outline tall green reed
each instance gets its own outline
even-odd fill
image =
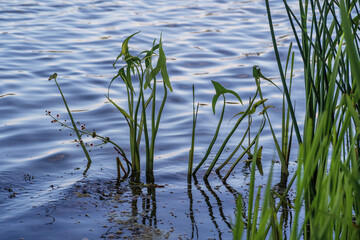
[[[195,106],[195,87],[193,84],[192,88],[193,96],[193,113],[192,130],[191,147],[189,151],[189,155],[188,170],[188,183],[192,182],[191,181],[191,177],[193,173],[193,166],[194,156],[195,138],[195,132],[197,119],[199,106],[199,104],[198,102],[196,109]]]
[[[333,126],[341,126],[347,123],[341,118],[337,118],[340,114],[339,109],[344,98],[348,98],[356,88],[356,74],[351,74],[356,72],[358,67],[350,62],[357,62],[351,57],[358,55],[359,50],[354,47],[358,40],[357,29],[358,23],[353,22],[351,27],[349,23],[350,13],[353,11],[357,12],[357,1],[341,1],[340,6],[338,1],[299,1],[299,6],[301,19],[297,18],[286,2],[284,2],[293,30],[303,62],[304,70],[305,93],[306,101],[306,109],[303,139],[304,143],[301,149],[304,156],[304,167],[310,164],[314,169],[310,181],[310,186],[305,193],[306,196],[305,201],[306,211],[310,211],[312,203],[317,195],[316,185],[319,180],[318,175],[323,176],[329,157],[326,148],[321,155],[312,156],[314,147],[322,145],[332,136],[340,139],[338,147],[342,145],[344,140],[351,143],[350,138],[344,139],[338,135],[338,130],[333,129]],[[350,145],[347,146],[343,145],[343,161],[344,161]],[[327,144],[327,147],[336,147],[334,139],[331,143]],[[351,137],[354,133],[350,127],[346,132]],[[345,35],[346,38],[346,46],[344,51],[342,42]],[[353,109],[353,105],[347,103],[345,108]],[[310,220],[308,223],[308,232],[312,229]],[[353,122],[357,118],[358,114],[353,114]],[[339,12],[341,10],[341,23],[340,25]],[[358,148],[358,141],[354,147]],[[293,27],[295,22],[298,28]],[[349,50],[352,45],[352,51]],[[359,113],[359,107],[356,112]]]
[[[271,185],[267,185],[266,192],[271,192],[278,197],[278,204],[274,204],[275,197],[264,198],[263,203],[269,211],[268,215],[260,218],[253,236],[254,228],[247,228],[247,239],[263,238],[280,239],[282,227],[277,220],[277,214],[289,190],[296,180],[296,193],[294,205],[286,203],[294,213],[290,239],[357,239],[360,234],[359,203],[360,190],[359,147],[360,131],[359,90],[358,86],[360,65],[359,60],[358,36],[359,18],[359,1],[317,1],[313,0],[299,1],[299,17],[295,14],[286,1],[283,1],[296,42],[303,62],[306,106],[303,135],[300,134],[290,95],[281,62],[272,21],[269,0],[266,4],[272,38],[285,96],[299,144],[297,170],[282,196],[271,190]],[[239,230],[233,231],[239,236],[242,231],[242,223],[236,222]],[[246,213],[249,216],[253,214],[250,210]],[[285,123],[282,128],[287,128]]]

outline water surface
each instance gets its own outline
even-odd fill
[[[254,94],[255,87],[252,72],[253,65],[259,65],[264,75],[272,78],[275,83],[280,84],[269,32],[264,1],[256,0],[223,1],[217,0],[187,1],[120,1],[110,0],[46,1],[15,0],[0,2],[0,140],[0,239],[93,239],[130,236],[134,239],[138,238],[201,239],[231,239],[230,219],[234,217],[236,196],[241,193],[246,199],[249,170],[242,161],[228,181],[229,185],[224,185],[216,174],[210,176],[210,186],[201,181],[204,171],[199,172],[199,181],[188,188],[186,181],[188,154],[191,139],[192,109],[192,84],[196,90],[196,101],[201,103],[197,126],[195,161],[199,162],[205,152],[218,120],[221,107],[218,103],[216,114],[212,114],[211,101],[214,91],[210,80],[215,80],[238,93],[245,101]],[[129,153],[126,123],[118,111],[106,101],[105,96],[109,82],[116,72],[111,65],[121,50],[121,43],[128,36],[137,31],[142,31],[130,41],[130,51],[138,52],[150,48],[154,39],[162,35],[168,66],[168,70],[174,91],[170,94],[164,113],[157,141],[155,168],[156,183],[162,187],[151,188],[131,186],[126,182],[116,185],[114,180],[116,176],[115,159],[117,154],[111,146],[92,149],[91,154],[94,162],[86,177],[82,175],[86,162],[83,152],[76,145],[70,131],[52,123],[45,110],[61,115],[59,119],[68,119],[63,103],[54,82],[46,81],[52,73],[57,72],[59,82],[77,121],[116,141]],[[271,1],[282,57],[286,57],[287,47],[291,40],[290,30],[280,1]],[[264,95],[275,108],[271,111],[275,129],[281,129],[282,94],[269,84],[263,83]],[[263,155],[263,171],[268,174],[272,160],[277,160],[269,128],[265,127],[260,144],[264,146]],[[300,101],[295,108],[302,113],[302,88],[301,72],[295,72],[293,96]],[[227,124],[231,117],[245,108],[238,104],[232,104],[227,107],[227,117],[222,131],[227,132],[233,122]],[[124,104],[125,98],[121,91],[121,86],[118,82],[112,96]],[[257,174],[257,185],[265,184],[267,175]],[[278,181],[280,164],[276,164],[274,183]],[[261,121],[254,118],[254,134]],[[237,146],[235,139],[228,147]]]

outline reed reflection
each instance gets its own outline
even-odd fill
[[[222,240],[222,232],[220,228],[219,229],[219,224],[218,224],[214,215],[213,208],[212,204],[211,204],[209,196],[206,193],[201,187],[195,175],[194,176],[194,184],[204,198],[206,205],[207,203],[210,218],[216,229],[218,233],[218,239]],[[219,206],[218,206],[219,208],[221,207]]]
[[[211,194],[212,194],[216,201],[219,211],[221,217],[223,221],[228,227],[231,231],[232,228],[231,225],[227,219],[224,214],[223,208],[222,201],[220,198],[212,188],[210,184],[207,179],[204,179],[204,182],[206,187]]]
[[[234,204],[235,206],[238,202],[239,196],[241,196],[241,200],[242,208],[244,211],[242,213],[243,220],[247,218],[245,212],[246,214],[246,204],[243,197],[241,193],[240,193],[236,190],[229,184],[226,181],[219,172],[216,172],[217,175],[222,182],[224,186],[228,191],[228,192],[232,194],[234,198]],[[235,207],[238,209],[238,206]],[[246,227],[246,223],[245,221],[245,225]]]
[[[141,217],[141,223],[144,225],[153,227],[157,228],[157,209],[156,192],[156,188],[159,185],[152,184],[144,186],[137,184],[131,184],[130,186],[132,194],[131,207],[132,217],[136,223],[139,217]],[[141,203],[141,209],[138,209],[139,200]],[[146,193],[142,193],[144,188],[146,188]]]
[[[196,239],[199,239],[199,233],[197,224],[195,219],[193,207],[193,200],[192,189],[192,185],[191,183],[187,185],[187,192],[189,200],[189,214],[191,222],[191,230],[192,228],[191,235],[191,239],[194,239],[196,235]]]

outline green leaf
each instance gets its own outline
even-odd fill
[[[149,77],[150,80],[154,79],[159,72],[160,72],[162,65],[163,64],[167,62],[164,62],[164,59],[160,59],[160,55],[156,66],[153,70],[152,68],[152,72],[151,70]]]
[[[265,99],[261,100],[257,101],[259,102],[254,103],[252,107],[247,114],[247,115],[251,115],[251,114],[255,113],[257,107],[259,106],[268,100],[269,99]],[[236,114],[231,118],[233,118],[241,114],[243,114],[246,112],[242,111]],[[269,107],[265,107],[264,110],[268,108]],[[263,112],[259,113],[262,114],[262,113]]]
[[[168,76],[166,64],[161,68],[161,75],[164,82],[171,92],[173,91],[172,87],[171,86],[169,76]]]
[[[131,116],[123,109],[119,106],[112,100],[107,96],[105,95],[106,98],[120,111],[124,117],[128,119],[133,122],[133,120]]]
[[[254,103],[252,108],[255,109],[262,104],[268,100],[269,99],[263,99],[261,100],[257,101],[259,102]]]
[[[139,57],[133,56],[129,54],[127,56],[126,54],[125,60],[124,58],[125,62],[129,65],[128,66],[132,67],[135,64],[139,64],[141,61]]]
[[[153,56],[155,51],[159,48],[160,44],[156,44],[156,46],[154,43],[154,45],[150,51],[147,50],[140,53],[140,55],[146,53],[146,55],[141,59],[144,60],[145,60],[145,67],[147,68],[151,65],[151,61],[152,57]]]
[[[141,59],[145,61],[145,67],[146,67],[144,71],[145,79],[146,80],[144,85],[144,89],[146,89],[148,87],[152,90],[151,85],[150,83],[152,79],[150,77],[150,73],[152,69],[153,71],[152,62],[152,58],[155,54],[154,52],[159,48],[160,44],[156,44],[155,46],[155,41],[157,40],[154,40],[152,49],[149,52],[148,50],[144,51],[141,53],[139,54],[143,54],[146,53],[145,57],[142,58],[144,59]]]
[[[262,104],[268,100],[266,99],[262,99],[264,100],[259,100],[258,102],[254,103],[250,111],[249,111],[248,115],[250,115],[254,113],[255,113],[257,107],[261,105]]]
[[[164,82],[170,90],[172,92],[173,90],[170,83],[169,77],[167,72],[166,61],[166,57],[162,47],[161,39],[160,38],[159,54],[159,58],[158,63],[160,60],[164,62],[161,65],[161,75],[163,79]]]
[[[235,96],[239,101],[242,105],[243,105],[242,101],[239,95],[235,92],[231,90],[224,88],[221,84],[217,82],[212,80],[212,82],[214,86],[216,93],[213,98],[212,103],[212,107],[214,115],[215,113],[215,107],[218,99],[220,95],[224,95],[225,93],[229,93]]]
[[[125,70],[124,70],[126,66],[119,69],[119,70],[117,75],[113,77],[111,81],[110,82],[108,89],[109,91],[113,82],[116,78],[121,77],[121,78],[126,85],[126,87],[130,89],[133,93],[134,92],[133,85],[132,87],[131,79],[128,79],[125,73]]]
[[[350,15],[347,10],[346,5],[344,0],[340,0],[340,8],[342,23],[341,23],[345,38],[346,42],[346,51],[348,55],[350,61],[351,69],[351,75],[353,79],[353,87],[355,94],[356,101],[360,100],[360,64],[359,60],[358,49],[355,45],[354,33],[353,32],[351,24],[351,20],[349,19]]]
[[[154,79],[159,72],[161,71],[161,73],[163,80],[166,85],[170,90],[170,91],[174,91],[173,90],[170,83],[169,77],[167,72],[166,63],[166,57],[162,47],[162,43],[160,38],[159,49],[159,56],[156,67],[150,72],[149,79],[150,80]]]
[[[150,65],[144,70],[145,80],[144,89],[147,89],[148,86],[151,90],[152,89],[151,86],[150,81],[151,83],[150,73],[152,66]]]
[[[263,110],[263,111],[260,112],[259,115],[261,115],[265,113],[268,108],[276,108],[274,106],[270,105],[266,106]]]
[[[131,35],[125,39],[122,45],[122,49],[120,53],[113,64],[113,67],[116,69],[115,65],[118,60],[121,56],[125,56],[125,58],[128,54],[129,55],[128,47],[128,43],[131,38],[135,35],[139,33],[140,31],[137,32]]]
[[[253,76],[256,80],[260,80],[261,78],[269,82],[279,89],[282,93],[282,91],[273,81],[266,77],[262,74],[259,66],[258,65],[254,65],[253,68]]]
[[[354,106],[355,104],[354,97],[347,94],[345,95],[348,109],[350,112],[352,116],[352,118],[356,127],[356,131],[358,135],[360,132],[360,121],[359,114],[356,110]]]

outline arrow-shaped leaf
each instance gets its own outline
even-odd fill
[[[254,103],[252,107],[248,113],[247,114],[247,115],[251,115],[251,114],[255,113],[257,107],[261,105],[263,103],[267,101],[269,99],[265,99],[261,100],[257,101],[259,102]],[[231,118],[233,118],[241,114],[243,114],[246,112],[242,111],[236,114]],[[267,108],[266,106],[265,108]]]
[[[135,35],[139,33],[140,31],[137,32],[131,35],[125,39],[122,45],[122,49],[120,53],[113,64],[113,67],[116,69],[115,65],[118,60],[121,56],[127,56],[129,54],[128,47],[128,43],[131,38]]]
[[[221,85],[221,84],[217,82],[212,80],[212,82],[214,86],[216,93],[213,98],[212,101],[212,107],[214,115],[215,113],[215,107],[218,99],[220,95],[224,95],[225,93],[229,93],[233,95],[238,99],[241,104],[243,104],[241,99],[239,95],[235,92],[231,90],[227,89]]]

